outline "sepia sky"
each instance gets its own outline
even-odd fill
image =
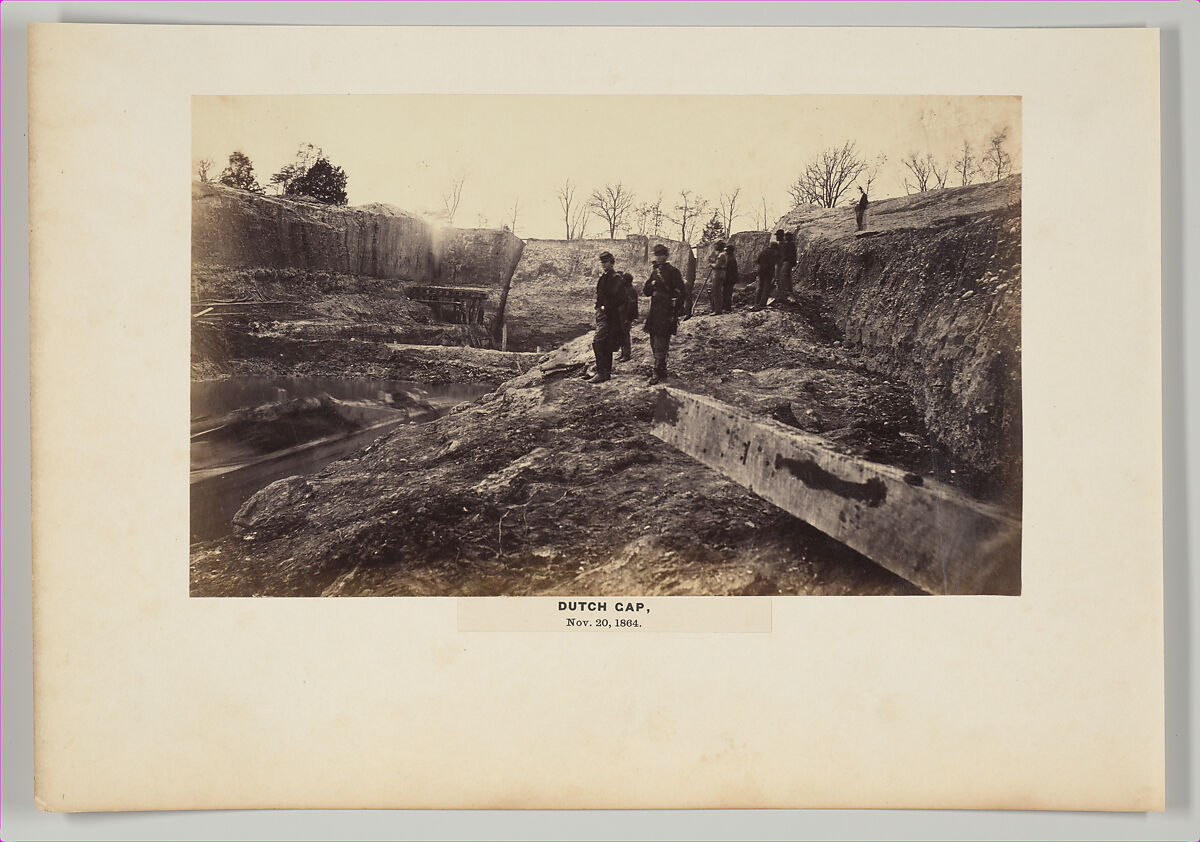
[[[741,188],[733,231],[756,229],[755,211],[765,198],[771,222],[792,206],[787,190],[807,162],[824,148],[852,139],[864,157],[888,156],[870,192],[873,199],[904,194],[907,172],[899,161],[913,152],[930,152],[948,162],[967,138],[979,156],[993,132],[1006,129],[1015,172],[1021,169],[1020,99],[1016,97],[877,96],[654,96],[348,95],[340,96],[194,96],[192,159],[212,158],[214,179],[226,164],[229,153],[238,148],[251,157],[259,182],[266,188],[271,174],[293,159],[300,143],[313,143],[348,174],[349,204],[388,203],[420,214],[441,208],[441,195],[456,176],[466,177],[455,225],[498,227],[509,220],[514,201],[520,201],[515,231],[521,237],[563,238],[564,226],[556,192],[569,177],[582,201],[593,188],[620,181],[643,201],[661,192],[668,214],[685,188],[715,204],[721,193]],[[594,216],[586,229],[589,237],[608,231],[603,222]]]

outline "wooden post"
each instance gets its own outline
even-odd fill
[[[658,396],[651,433],[927,591],[940,594],[1020,594],[1020,522],[999,509],[974,500],[947,485],[836,452],[822,439],[771,420],[759,418],[716,400],[665,387]]]

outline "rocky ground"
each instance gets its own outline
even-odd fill
[[[578,594],[888,594],[917,592],[909,584],[649,435],[656,390],[645,385],[649,343],[635,330],[634,358],[608,384],[589,386],[578,374],[590,356],[589,337],[582,337],[479,400],[429,424],[407,427],[312,476],[283,479],[252,498],[238,515],[236,535],[192,548],[193,595]],[[682,325],[672,355],[673,384],[714,395],[826,437],[843,450],[924,472],[932,467],[919,416],[905,387],[868,373],[832,339],[819,313],[796,309],[695,317]]]

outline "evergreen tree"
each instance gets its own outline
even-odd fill
[[[262,187],[258,184],[251,161],[244,153],[239,150],[230,153],[228,166],[224,169],[219,179],[220,183],[227,186],[255,193],[260,193],[264,192]]]
[[[347,195],[346,190],[348,178],[344,170],[331,164],[326,158],[322,157],[315,162],[304,175],[295,178],[286,185],[285,194],[291,196],[308,196],[326,204],[337,205],[347,205]]]
[[[720,217],[719,213],[715,213],[703,230],[701,237],[700,244],[706,244],[715,242],[726,238],[726,233],[724,225]]]

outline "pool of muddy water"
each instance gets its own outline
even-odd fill
[[[403,425],[425,423],[443,415],[460,402],[473,400],[490,391],[491,387],[469,384],[443,384],[363,379],[246,377],[193,383],[191,395],[192,442],[191,449],[191,541],[208,540],[227,534],[232,528],[232,519],[242,504],[261,488],[283,477],[312,473],[352,453]],[[321,435],[320,424],[311,424],[313,438],[277,451],[257,452],[235,437],[208,434],[205,419],[216,420],[234,411],[323,395],[342,401],[368,402],[381,410],[377,417],[351,425],[340,424]],[[273,423],[295,425],[295,420],[284,415]]]

